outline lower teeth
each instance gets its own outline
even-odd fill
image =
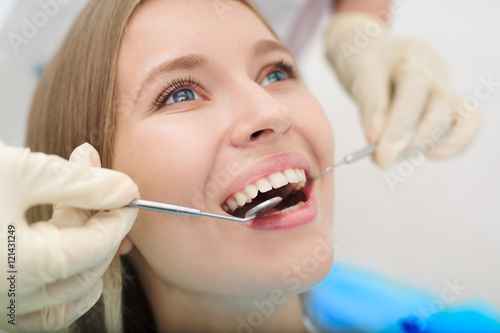
[[[305,202],[301,201],[296,204],[297,205],[291,206],[289,207],[279,211],[274,212],[270,214],[267,215],[270,216],[283,213],[292,211],[299,208],[305,204],[303,203]]]

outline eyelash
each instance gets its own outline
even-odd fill
[[[281,69],[288,75],[288,79],[295,79],[299,77],[298,72],[296,68],[293,64],[289,63],[284,60],[280,60],[274,65],[274,69]]]
[[[167,105],[165,104],[173,94],[182,88],[184,89],[187,88],[203,89],[199,82],[195,80],[190,76],[186,77],[179,77],[171,80],[167,86],[163,90],[155,99],[153,103],[153,107],[158,110]],[[268,73],[267,75],[278,69],[283,70],[287,75],[289,79],[294,79],[298,77],[298,72],[295,66],[289,63],[284,60],[280,60],[273,65],[273,70]]]
[[[186,77],[188,78],[179,77],[171,80],[161,93],[157,96],[153,104],[156,109],[159,109],[165,106],[168,100],[175,92],[181,88],[189,88],[202,89],[201,85],[190,76]]]

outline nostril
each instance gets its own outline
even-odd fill
[[[265,130],[261,130],[257,131],[251,134],[250,139],[253,140],[260,136],[264,131]]]

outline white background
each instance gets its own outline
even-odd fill
[[[392,191],[384,178],[385,170],[380,170],[367,160],[337,169],[335,177],[335,218],[334,241],[340,245],[336,254],[336,260],[355,263],[437,293],[445,288],[444,280],[457,280],[467,288],[457,301],[479,297],[487,299],[500,309],[500,171],[500,87],[490,98],[481,102],[480,109],[483,124],[477,139],[463,155],[443,161],[427,160]],[[448,65],[456,91],[463,97],[471,95],[480,83],[478,78],[492,76],[495,82],[500,82],[500,2],[492,0],[461,1],[433,0],[407,0],[402,2],[402,11],[393,17],[392,28],[395,34],[425,39],[434,45]],[[27,113],[36,82],[36,68],[48,59],[70,24],[74,13],[83,5],[83,1],[76,0],[59,7],[59,12],[24,45],[15,53],[7,38],[7,32],[20,32],[21,17],[29,17],[41,10],[36,1],[26,1],[19,5],[0,30],[0,139],[11,145],[23,145]],[[338,158],[365,145],[355,105],[343,90],[323,56],[322,29],[320,28],[299,58],[302,73],[308,86],[317,96],[331,120],[336,136],[336,154]]]

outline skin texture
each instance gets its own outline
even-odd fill
[[[124,35],[119,55],[117,78],[117,124],[114,145],[113,168],[128,174],[139,186],[141,198],[199,208],[212,213],[225,214],[220,205],[226,199],[229,184],[262,160],[286,152],[296,152],[308,162],[311,178],[333,162],[333,133],[320,105],[298,78],[289,78],[269,84],[264,80],[271,72],[284,71],[274,65],[280,61],[296,64],[292,57],[263,23],[249,8],[240,3],[199,0],[151,0],[140,6],[130,20]],[[133,228],[121,247],[121,253],[129,252],[152,306],[159,331],[175,330],[234,331],[239,324],[238,318],[245,320],[256,308],[255,302],[270,300],[273,291],[286,296],[273,303],[271,314],[254,330],[298,332],[303,330],[301,319],[302,310],[298,294],[316,285],[329,272],[333,259],[331,243],[333,191],[331,173],[312,185],[318,205],[316,218],[307,224],[284,230],[256,230],[237,223],[145,211],[141,211]],[[168,105],[158,110],[153,109],[154,100],[169,86],[171,79],[190,77],[198,82],[201,87],[183,87],[198,94],[197,99]],[[179,68],[151,76],[153,67],[179,57],[195,54],[207,61],[202,67],[181,62]],[[255,48],[259,43],[276,47],[262,48],[256,55]],[[137,93],[146,77],[149,81],[138,98]]]
[[[391,5],[392,0],[340,0],[334,1],[335,9],[336,13],[345,12],[365,12],[376,16],[384,22],[388,21],[390,17],[389,13],[389,9]]]

